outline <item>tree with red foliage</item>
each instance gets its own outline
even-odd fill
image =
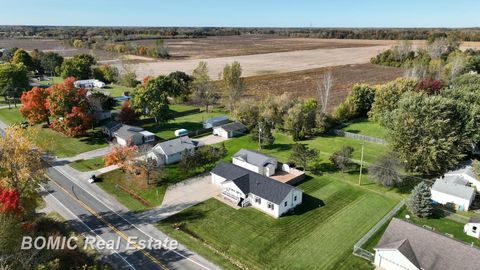
[[[17,190],[13,189],[0,188],[0,212],[3,213],[16,213],[20,211],[20,198],[19,194]]]
[[[87,129],[91,127],[92,118],[88,111],[88,107],[87,90],[82,88],[75,88],[73,83],[76,78],[71,77],[66,79],[63,83],[54,85],[49,88],[50,94],[47,100],[47,106],[50,111],[51,115],[56,117],[51,126],[52,128],[69,136],[76,136],[84,133]]]
[[[129,103],[128,101],[124,101],[122,105],[120,110],[117,116],[117,120],[122,122],[123,123],[127,124],[131,124],[138,120],[139,116],[139,115],[135,110],[131,108]]]
[[[31,125],[40,123],[47,122],[47,125],[50,125],[49,117],[51,115],[47,105],[47,100],[50,93],[49,89],[35,87],[28,91],[23,93],[20,99],[21,99],[22,106],[19,110]]]
[[[104,165],[107,166],[113,165],[117,165],[121,168],[119,169],[125,170],[129,167],[131,162],[135,156],[135,155],[137,151],[137,147],[135,146],[123,146],[117,145],[115,146],[114,146],[110,153],[107,154],[104,158]]]
[[[438,94],[443,87],[443,83],[441,80],[437,80],[429,77],[425,78],[418,82],[415,89],[418,92],[424,92],[428,94],[429,95],[434,95]]]

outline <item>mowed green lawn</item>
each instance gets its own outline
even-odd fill
[[[189,115],[175,118],[175,119],[166,123],[158,125],[154,123],[146,124],[142,126],[144,128],[156,134],[156,135],[160,140],[164,140],[174,138],[175,136],[174,132],[175,130],[184,128],[190,131],[198,130],[203,128],[203,121],[209,118],[219,116],[225,115],[225,113],[219,110],[213,110],[208,113],[204,111],[198,113]],[[179,111],[183,109],[189,108],[188,105],[172,105],[171,108],[172,110]]]
[[[468,221],[468,218],[466,217],[449,218],[440,210],[434,210],[433,217],[429,218],[420,218],[415,216],[410,213],[406,207],[404,207],[397,213],[395,217],[401,219],[406,220],[406,215],[410,215],[409,221],[413,223],[421,226],[425,225],[435,229],[436,232],[445,234],[446,233],[452,235],[456,239],[462,241],[468,245],[472,243],[476,246],[480,248],[480,240],[470,236],[466,235],[463,230],[464,226]],[[387,223],[368,240],[363,247],[364,248],[373,252],[373,249],[380,239],[387,227],[388,223]],[[459,222],[458,219],[464,218],[464,222]]]
[[[36,143],[41,147],[61,157],[74,156],[81,153],[104,147],[108,145],[104,137],[101,133],[99,129],[88,131],[88,136],[80,137],[69,137],[50,129],[41,127],[38,125],[34,127],[38,133],[36,137]],[[0,109],[0,120],[9,125],[25,122],[22,116],[18,110],[18,108],[14,109],[10,109]]]
[[[91,159],[79,160],[73,162],[69,164],[70,166],[79,171],[85,172],[88,171],[96,170],[104,167],[104,163],[103,156],[99,157],[96,157]]]
[[[260,151],[276,157],[283,162],[288,162],[292,149],[292,144],[297,143],[306,144],[312,148],[317,149],[320,153],[320,157],[328,159],[331,154],[345,146],[350,146],[354,148],[353,159],[359,161],[361,158],[361,141],[345,137],[328,135],[316,137],[309,140],[294,142],[289,135],[283,133],[275,132],[274,134],[275,140],[274,145],[271,147]],[[232,155],[242,148],[258,150],[258,142],[250,140],[250,136],[246,135],[239,138],[235,138],[224,142],[228,150],[229,154],[226,160],[230,159]],[[364,161],[367,163],[373,163],[376,159],[387,151],[387,146],[373,143],[365,142],[364,151]]]
[[[376,122],[370,121],[367,119],[361,119],[347,123],[345,127],[342,128],[342,130],[353,133],[363,135],[375,137],[380,138],[385,138],[386,134],[386,132],[385,128],[380,125],[380,124]]]
[[[216,254],[198,243],[203,241],[216,250],[227,254],[235,261],[241,262],[245,267],[252,269],[371,269],[370,264],[363,260],[359,260],[352,255],[352,246],[361,237],[398,202],[398,200],[354,186],[341,180],[330,179],[328,173],[311,179],[298,186],[305,191],[302,205],[296,210],[295,214],[275,219],[252,208],[234,209],[214,199],[209,200],[186,210],[161,222],[157,226],[190,248],[226,268],[234,268],[226,257]],[[183,225],[182,229],[174,230],[179,224]]]

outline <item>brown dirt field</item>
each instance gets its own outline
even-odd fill
[[[265,75],[249,77],[245,78],[247,96],[254,97],[272,95],[280,95],[285,92],[293,93],[298,96],[303,97],[316,97],[316,93],[317,83],[322,81],[323,73],[328,70],[332,70],[332,75],[334,79],[333,88],[330,94],[329,109],[333,108],[343,101],[345,97],[355,83],[365,83],[373,85],[384,83],[402,76],[404,72],[401,68],[388,67],[370,64],[356,64],[352,65],[348,65],[320,68],[301,71],[270,75]]]
[[[349,48],[382,45],[389,45],[393,43],[392,41],[378,40],[353,40],[331,39],[295,38],[282,37],[274,35],[243,35],[241,36],[234,36],[195,38],[165,39],[165,41],[173,60],[186,59],[197,59],[221,57],[246,55],[303,50],[343,48]],[[140,40],[130,42],[140,45],[149,46],[153,44],[155,40]]]

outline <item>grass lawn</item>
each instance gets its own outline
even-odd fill
[[[219,110],[214,110],[208,113],[204,112],[198,113],[176,118],[168,123],[158,126],[154,123],[147,124],[142,126],[144,128],[156,134],[157,138],[158,136],[160,140],[170,139],[175,137],[174,131],[178,129],[184,128],[190,131],[198,130],[203,128],[203,121],[206,119],[217,116],[225,115],[225,113]],[[172,107],[173,110],[177,109],[181,109],[184,105],[177,107]]]
[[[50,80],[39,81],[38,83],[43,84],[50,84],[54,83],[53,84],[61,83],[65,80],[63,78],[58,76],[59,77],[50,77],[49,76]]]
[[[131,88],[116,84],[110,84],[103,88],[102,87],[102,91],[108,92],[113,97],[123,96],[123,93],[126,92],[130,92],[130,94],[133,90],[133,88]]]
[[[330,174],[319,176],[315,176],[298,186],[305,192],[302,204],[295,214],[275,219],[252,208],[234,209],[214,199],[209,200],[186,210],[159,223],[158,227],[193,250],[226,268],[234,268],[231,263],[224,263],[228,259],[224,256],[213,253],[213,251],[200,244],[202,240],[215,250],[227,254],[234,261],[238,261],[247,268],[256,269],[372,269],[371,265],[367,262],[351,255],[353,244],[399,201],[385,195],[354,186],[344,181],[332,178]],[[182,225],[180,231],[174,228],[178,223]]]
[[[317,149],[320,153],[320,157],[328,159],[331,154],[345,146],[350,146],[354,148],[353,159],[360,160],[361,156],[361,142],[357,140],[345,137],[337,136],[321,136],[308,140],[297,142],[306,144],[312,148]],[[294,143],[290,136],[282,133],[275,132],[274,134],[275,140],[274,145],[268,149],[262,149],[260,152],[277,157],[281,162],[287,162],[291,153],[292,144]],[[242,148],[253,149],[258,149],[258,145],[257,142],[251,141],[250,136],[242,136],[242,137],[229,140],[224,142],[229,152],[229,156],[225,159],[229,161],[232,155]],[[364,161],[367,163],[373,163],[376,159],[378,157],[387,151],[386,146],[373,143],[365,142],[364,153]]]
[[[96,184],[113,196],[121,203],[129,209],[133,211],[141,211],[149,209],[149,208],[131,196],[131,195],[115,186],[119,183],[126,183],[128,184],[123,184],[142,198],[150,203],[152,207],[158,206],[162,203],[165,192],[168,186],[202,173],[205,170],[201,169],[193,170],[189,172],[183,172],[175,165],[169,165],[164,167],[160,177],[162,178],[157,183],[146,188],[142,188],[133,181],[129,184],[128,178],[126,182],[124,177],[132,177],[119,170],[115,170],[98,176],[103,180]]]
[[[80,137],[69,137],[62,134],[53,130],[46,128],[37,127],[38,131],[37,142],[40,146],[42,146],[49,151],[60,157],[66,157],[73,156],[77,155],[81,153],[91,151],[100,148],[108,146],[108,144],[100,130],[88,131],[88,136]]]
[[[9,108],[0,109],[0,120],[5,123],[9,125],[19,123],[25,122],[25,120],[19,111],[18,108],[13,108],[13,106],[10,110]]]
[[[69,165],[75,169],[79,171],[85,172],[88,171],[96,170],[104,167],[104,164],[103,157],[97,157],[95,158],[83,160],[78,160],[71,163]]]
[[[386,132],[385,128],[383,127],[378,123],[370,121],[369,120],[364,118],[365,119],[361,119],[347,123],[345,127],[342,130],[353,133],[380,138],[385,138]]]
[[[469,245],[469,244],[473,243],[475,246],[480,247],[480,240],[473,237],[467,235],[463,232],[463,228],[465,223],[457,221],[445,216],[441,210],[435,210],[433,217],[429,218],[419,218],[414,216],[410,213],[406,207],[404,207],[399,211],[395,217],[401,219],[406,220],[405,216],[409,214],[410,218],[409,221],[413,223],[417,224],[421,226],[425,225],[435,229],[436,232],[444,234],[447,233],[452,235],[456,239],[464,242]],[[389,224],[387,222],[383,227],[376,232],[367,242],[363,247],[368,250],[373,252],[373,247],[377,244]],[[468,222],[467,218],[464,222]]]
[[[88,131],[88,136],[80,137],[69,137],[50,129],[41,127],[37,124],[36,129],[38,133],[36,142],[40,146],[60,157],[73,156],[85,152],[97,149],[108,145],[104,137],[101,133],[99,129],[92,131]],[[10,125],[17,123],[21,123],[25,121],[16,107],[11,109],[0,109],[0,120]]]

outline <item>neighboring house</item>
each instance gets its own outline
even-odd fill
[[[182,155],[185,151],[194,151],[197,145],[196,142],[192,141],[188,136],[183,136],[177,138],[159,143],[153,147],[151,151],[147,154],[149,159],[150,158],[156,161],[157,166],[167,164],[171,164],[181,161]]]
[[[468,223],[464,225],[464,233],[465,233],[470,236],[477,238],[480,238],[480,218],[476,217],[471,217]]]
[[[88,89],[97,88],[101,88],[105,87],[106,84],[103,82],[96,79],[89,79],[87,80],[78,80],[74,82],[74,86],[77,88],[83,88]]]
[[[101,127],[102,133],[106,135],[111,138],[115,137],[114,136],[114,132],[118,130],[122,125],[122,123],[116,121],[112,121],[106,124]]]
[[[223,187],[222,196],[236,205],[242,207],[251,206],[276,218],[292,210],[302,202],[303,191],[295,187],[275,180],[236,165],[222,161],[211,171],[212,183]]]
[[[457,210],[464,211],[468,211],[475,197],[476,192],[480,187],[480,182],[474,174],[470,165],[464,165],[463,167],[449,172],[442,177],[436,180],[434,185],[432,187],[432,200],[438,203],[446,205],[450,204]]]
[[[393,218],[380,240],[374,249],[375,251],[375,258],[374,263],[378,269],[391,270],[412,270],[429,269],[440,270],[463,269],[478,269],[480,264],[480,249],[471,246],[449,237],[399,219]]]
[[[225,124],[226,124],[230,121],[229,120],[228,116],[218,116],[220,117],[216,117],[210,118],[208,119],[203,122],[203,128],[206,129],[211,128]]]
[[[118,144],[123,146],[132,145],[140,145],[145,143],[149,143],[155,141],[155,134],[148,131],[146,131],[142,128],[128,125],[121,125],[117,130],[113,132],[113,137],[115,137]]]
[[[431,189],[431,198],[434,202],[451,207],[459,211],[468,211],[475,197],[475,192],[474,188],[467,186],[468,182],[464,178],[458,177],[454,177],[453,179],[447,178],[441,179],[437,179]]]
[[[242,149],[234,155],[232,159],[232,163],[239,166],[249,170],[269,177],[275,174],[277,167],[277,159],[251,150]]]
[[[217,127],[213,127],[213,134],[224,138],[229,138],[237,136],[244,134],[247,130],[246,126],[239,122],[234,122],[226,124]]]

